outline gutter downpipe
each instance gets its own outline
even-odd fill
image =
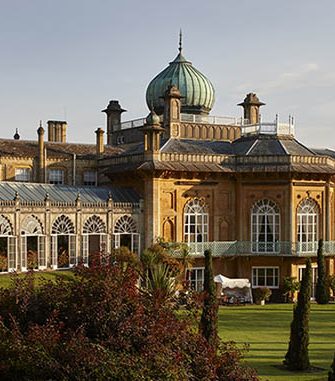
[[[76,154],[73,154],[73,177],[72,182],[74,187],[76,184]]]

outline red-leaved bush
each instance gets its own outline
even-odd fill
[[[135,266],[117,262],[103,265],[96,263],[91,268],[80,267],[76,269],[76,275],[73,279],[59,280],[55,283],[46,282],[34,288],[33,274],[29,274],[24,278],[15,278],[10,289],[0,289],[0,370],[1,380],[112,380],[119,381],[128,380],[205,381],[216,380],[247,381],[258,380],[255,371],[241,363],[242,354],[233,343],[221,343],[217,351],[207,344],[185,312],[175,310],[168,304],[153,302],[147,294],[138,291],[138,275]]]

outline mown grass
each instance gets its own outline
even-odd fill
[[[55,281],[60,278],[66,279],[70,279],[74,277],[74,275],[73,271],[69,270],[59,270],[55,271],[38,271],[34,272],[34,281],[36,285],[44,281]],[[21,278],[26,276],[27,273],[21,273],[19,274],[14,273],[10,274],[1,274],[0,277],[0,288],[8,288],[14,279],[17,277]]]
[[[256,368],[262,380],[279,381],[287,380],[298,381],[316,381],[327,380],[327,375],[335,350],[335,303],[323,306],[312,304],[310,322],[310,341],[309,352],[312,366],[322,368],[322,371],[313,373],[303,372],[290,372],[280,368],[287,350],[291,323],[293,304],[269,304],[265,306],[256,305],[233,307],[220,307],[219,316],[219,334],[224,341],[232,340],[241,345],[246,342],[250,345],[249,351],[246,355],[246,361],[252,366]]]

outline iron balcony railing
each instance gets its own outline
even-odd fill
[[[264,122],[260,120],[257,124],[242,126],[242,135],[256,135],[260,134],[269,135],[285,135],[294,136],[294,120],[290,115],[288,123],[283,123],[279,122],[279,118],[277,114],[274,122]]]
[[[182,113],[181,112],[180,117],[181,122],[185,122],[199,124],[225,125],[236,126],[242,126],[250,123],[248,120],[242,117],[220,116],[201,115],[195,114],[188,114]]]
[[[132,120],[121,122],[123,123],[115,124],[114,127],[117,130],[123,130],[128,129],[141,127],[145,125],[146,123],[146,118],[140,118]]]
[[[213,256],[291,256],[299,256],[303,257],[308,256],[316,256],[318,247],[318,242],[292,242],[288,241],[268,242],[234,241],[215,241],[211,242],[207,242],[187,243],[190,249],[190,253],[195,256],[202,256],[205,250],[211,249]],[[335,256],[335,241],[324,241],[324,255],[331,256]]]

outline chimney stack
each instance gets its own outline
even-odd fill
[[[37,131],[38,135],[38,147],[39,151],[38,162],[38,180],[41,184],[45,182],[44,173],[45,175],[45,158],[44,139],[44,135],[45,131],[43,127],[42,126],[42,121],[40,121],[40,125]]]
[[[260,107],[266,104],[264,103],[259,101],[259,99],[255,93],[250,93],[248,94],[247,94],[243,102],[239,104],[238,105],[243,107],[244,111],[244,118],[248,120],[248,124],[258,124],[260,121]]]
[[[47,122],[48,126],[48,141],[51,142],[55,142],[66,143],[66,139],[67,123],[66,121],[54,121],[50,120]]]
[[[127,110],[122,109],[119,103],[119,101],[115,100],[111,100],[105,110],[102,110],[102,112],[105,112],[107,116],[107,145],[112,145],[112,136],[113,132],[121,129],[121,114]]]
[[[99,128],[95,131],[96,135],[96,154],[99,156],[103,154],[104,152],[104,141],[103,137],[104,131],[100,128]]]

